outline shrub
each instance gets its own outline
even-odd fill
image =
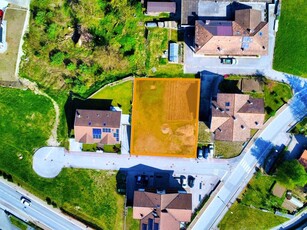
[[[51,57],[51,64],[54,65],[61,65],[63,62],[65,58],[65,54],[62,52],[58,52],[56,53],[52,56]]]

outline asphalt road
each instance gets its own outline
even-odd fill
[[[223,217],[237,197],[244,188],[255,172],[255,166],[262,163],[267,153],[271,150],[273,146],[281,144],[281,139],[288,130],[292,126],[303,117],[303,114],[307,115],[307,87],[294,96],[289,106],[276,116],[276,117],[261,133],[250,148],[246,150],[240,162],[227,178],[226,180],[222,181],[223,185],[215,197],[211,201],[211,202],[204,211],[197,221],[190,225],[189,229],[195,229],[199,230],[216,228],[219,222]],[[297,109],[301,111],[297,115]]]
[[[58,213],[54,211],[49,207],[42,204],[38,200],[21,193],[14,188],[5,184],[0,180],[0,205],[1,209],[7,210],[15,215],[20,217],[25,220],[28,220],[45,229],[56,229],[67,230],[71,229],[75,230],[80,229],[84,229],[87,227],[80,223],[79,223],[71,218],[62,214]],[[24,206],[20,201],[21,196],[27,196],[31,201],[31,206]]]

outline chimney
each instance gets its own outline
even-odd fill
[[[222,132],[221,128],[219,126],[218,130],[221,132]]]
[[[238,119],[234,116],[232,116],[233,120],[236,121]]]
[[[251,105],[253,104],[253,102],[249,100],[246,101]]]
[[[81,116],[79,112],[78,111],[77,109],[76,114],[77,112],[77,117],[80,118],[81,118]]]
[[[241,125],[241,129],[244,130],[245,130],[245,126],[243,125]]]
[[[210,23],[210,20],[206,20],[205,23],[207,25],[211,24]]]
[[[259,124],[256,120],[255,123],[257,127]]]

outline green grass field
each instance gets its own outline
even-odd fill
[[[123,114],[127,114],[131,113],[131,105],[133,92],[132,85],[132,81],[129,81],[122,83],[112,86],[108,86],[98,91],[92,96],[89,98],[96,99],[112,99],[112,105],[115,106],[119,106],[123,109]]]
[[[218,227],[222,230],[260,230],[269,229],[282,223],[288,220],[286,218],[274,215],[273,213],[269,213],[265,212],[242,205],[243,204],[234,203],[229,210],[220,223]]]
[[[215,154],[216,156],[220,156],[223,158],[232,158],[238,156],[241,152],[243,148],[243,143],[245,142],[239,142],[221,141],[216,140],[214,141],[215,147]]]
[[[116,172],[112,172],[92,170],[64,169],[56,179],[45,179],[38,176],[32,169],[32,158],[34,150],[45,145],[50,133],[54,119],[54,112],[51,102],[43,96],[35,95],[33,92],[14,89],[0,88],[0,123],[1,135],[0,144],[1,148],[0,153],[0,170],[12,175],[14,183],[17,183],[26,189],[35,194],[44,200],[48,197],[59,207],[104,229],[117,229],[122,228],[123,222],[123,208],[124,202],[123,197],[116,193]],[[19,156],[24,157],[19,161]]]
[[[248,186],[248,189],[243,193],[242,198],[242,203],[248,206],[252,205],[257,208],[263,208],[272,211],[276,208],[281,208],[281,206],[285,197],[279,198],[275,196],[271,193],[271,189],[273,186],[275,181],[274,177],[270,176],[267,176],[260,173],[258,173],[250,182]]]
[[[264,88],[264,99],[265,103],[266,119],[274,115],[276,111],[292,97],[292,93],[291,88],[287,85],[282,83],[278,83],[273,81],[267,81],[267,83]]]
[[[307,14],[306,0],[289,0],[285,1],[282,1],[281,15],[279,23],[279,27],[276,40],[275,47],[273,66],[274,69],[288,73],[298,75],[303,77],[307,77],[307,40],[306,36],[307,32],[307,22],[306,18]]]

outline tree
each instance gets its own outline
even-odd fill
[[[65,54],[62,52],[58,52],[54,54],[51,58],[51,64],[54,65],[61,65],[63,62],[65,58]]]
[[[282,184],[290,188],[294,188],[296,186],[304,186],[307,182],[307,174],[303,166],[296,160],[292,160],[288,161],[284,161],[277,169],[276,175],[276,179]]]

